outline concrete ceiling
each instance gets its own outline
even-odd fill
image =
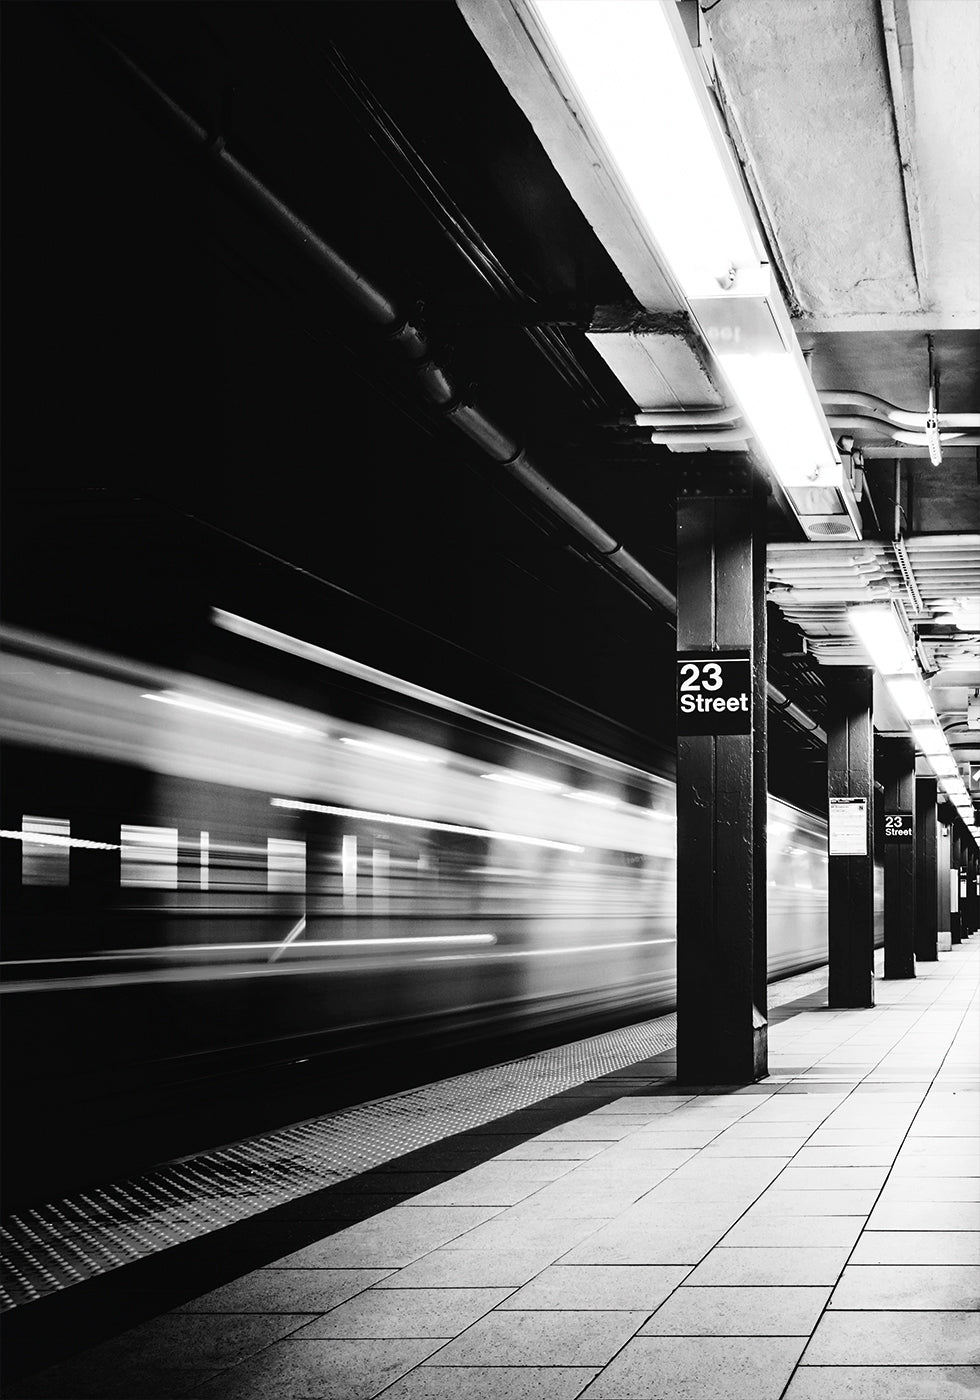
[[[689,35],[721,109],[817,390],[869,394],[903,411],[926,413],[932,344],[941,413],[980,414],[980,5],[964,0],[792,0],[681,0]],[[866,458],[863,528],[888,595],[900,604],[923,645],[920,656],[954,754],[964,769],[980,765],[980,731],[966,729],[966,700],[980,684],[980,504],[976,426],[944,443],[942,464],[932,465],[927,446],[897,443],[882,413],[824,403],[835,438],[846,433]],[[457,0],[459,8],[649,319],[646,325],[601,323],[590,338],[637,404],[649,408],[712,408],[711,361],[677,315],[680,302],[580,105],[568,97],[567,79],[536,38],[534,10],[525,0]],[[846,598],[820,606],[792,606],[793,584],[775,577],[774,598],[829,661],[861,660],[845,619]],[[878,726],[891,731],[902,722],[883,704]],[[828,547],[788,541],[792,555]],[[961,599],[953,624],[947,600]],[[786,549],[771,561],[784,566]]]

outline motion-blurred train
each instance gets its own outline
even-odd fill
[[[10,627],[3,630],[3,1017],[14,1196],[38,1182],[39,1163],[74,1131],[99,1144],[82,1176],[165,1157],[328,1105],[384,1092],[402,1081],[455,1073],[484,1051],[500,1058],[670,1009],[675,999],[675,822],[673,781],[510,722],[231,613],[215,611],[213,621],[258,668],[320,668],[326,688],[358,699],[325,712],[202,677],[166,671]],[[826,961],[826,831],[822,820],[770,798],[768,821],[769,977]]]

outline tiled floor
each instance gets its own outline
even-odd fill
[[[178,1397],[223,1400],[564,1400],[958,1400],[980,1389],[980,1019],[977,1002],[980,937],[918,967],[915,981],[876,983],[877,1006],[861,1011],[808,1010],[770,1025],[770,1078],[737,1091],[696,1093],[653,1081],[454,1177],[12,1387],[7,1400]]]

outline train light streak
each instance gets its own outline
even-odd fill
[[[343,736],[338,740],[342,744],[381,756],[409,762],[432,764],[441,764],[443,760],[436,756],[411,751],[403,748],[380,744],[370,741]]]
[[[99,842],[35,831],[21,831],[2,829],[0,833],[0,838],[20,841],[29,845],[42,845],[97,850],[120,850],[120,845],[112,843]]]
[[[502,783],[526,789],[550,793],[561,792],[562,784],[554,781],[537,778],[531,775],[516,773],[481,773],[480,779]]]
[[[273,798],[270,805],[291,810],[316,812],[356,820],[365,820],[383,824],[397,825],[421,829],[471,835],[490,840],[497,840],[580,853],[586,851],[584,846],[542,838],[449,823],[402,816],[393,814],[362,810],[282,798]]]
[[[321,737],[320,732],[309,726],[217,702],[184,695],[173,691],[165,691],[157,693],[148,692],[141,695],[141,699],[148,700],[203,714],[212,717],[245,724],[270,731],[297,736]]]

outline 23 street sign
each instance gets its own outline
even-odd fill
[[[679,735],[717,735],[750,734],[752,726],[752,688],[751,663],[747,653],[684,653],[677,657],[677,731]]]

